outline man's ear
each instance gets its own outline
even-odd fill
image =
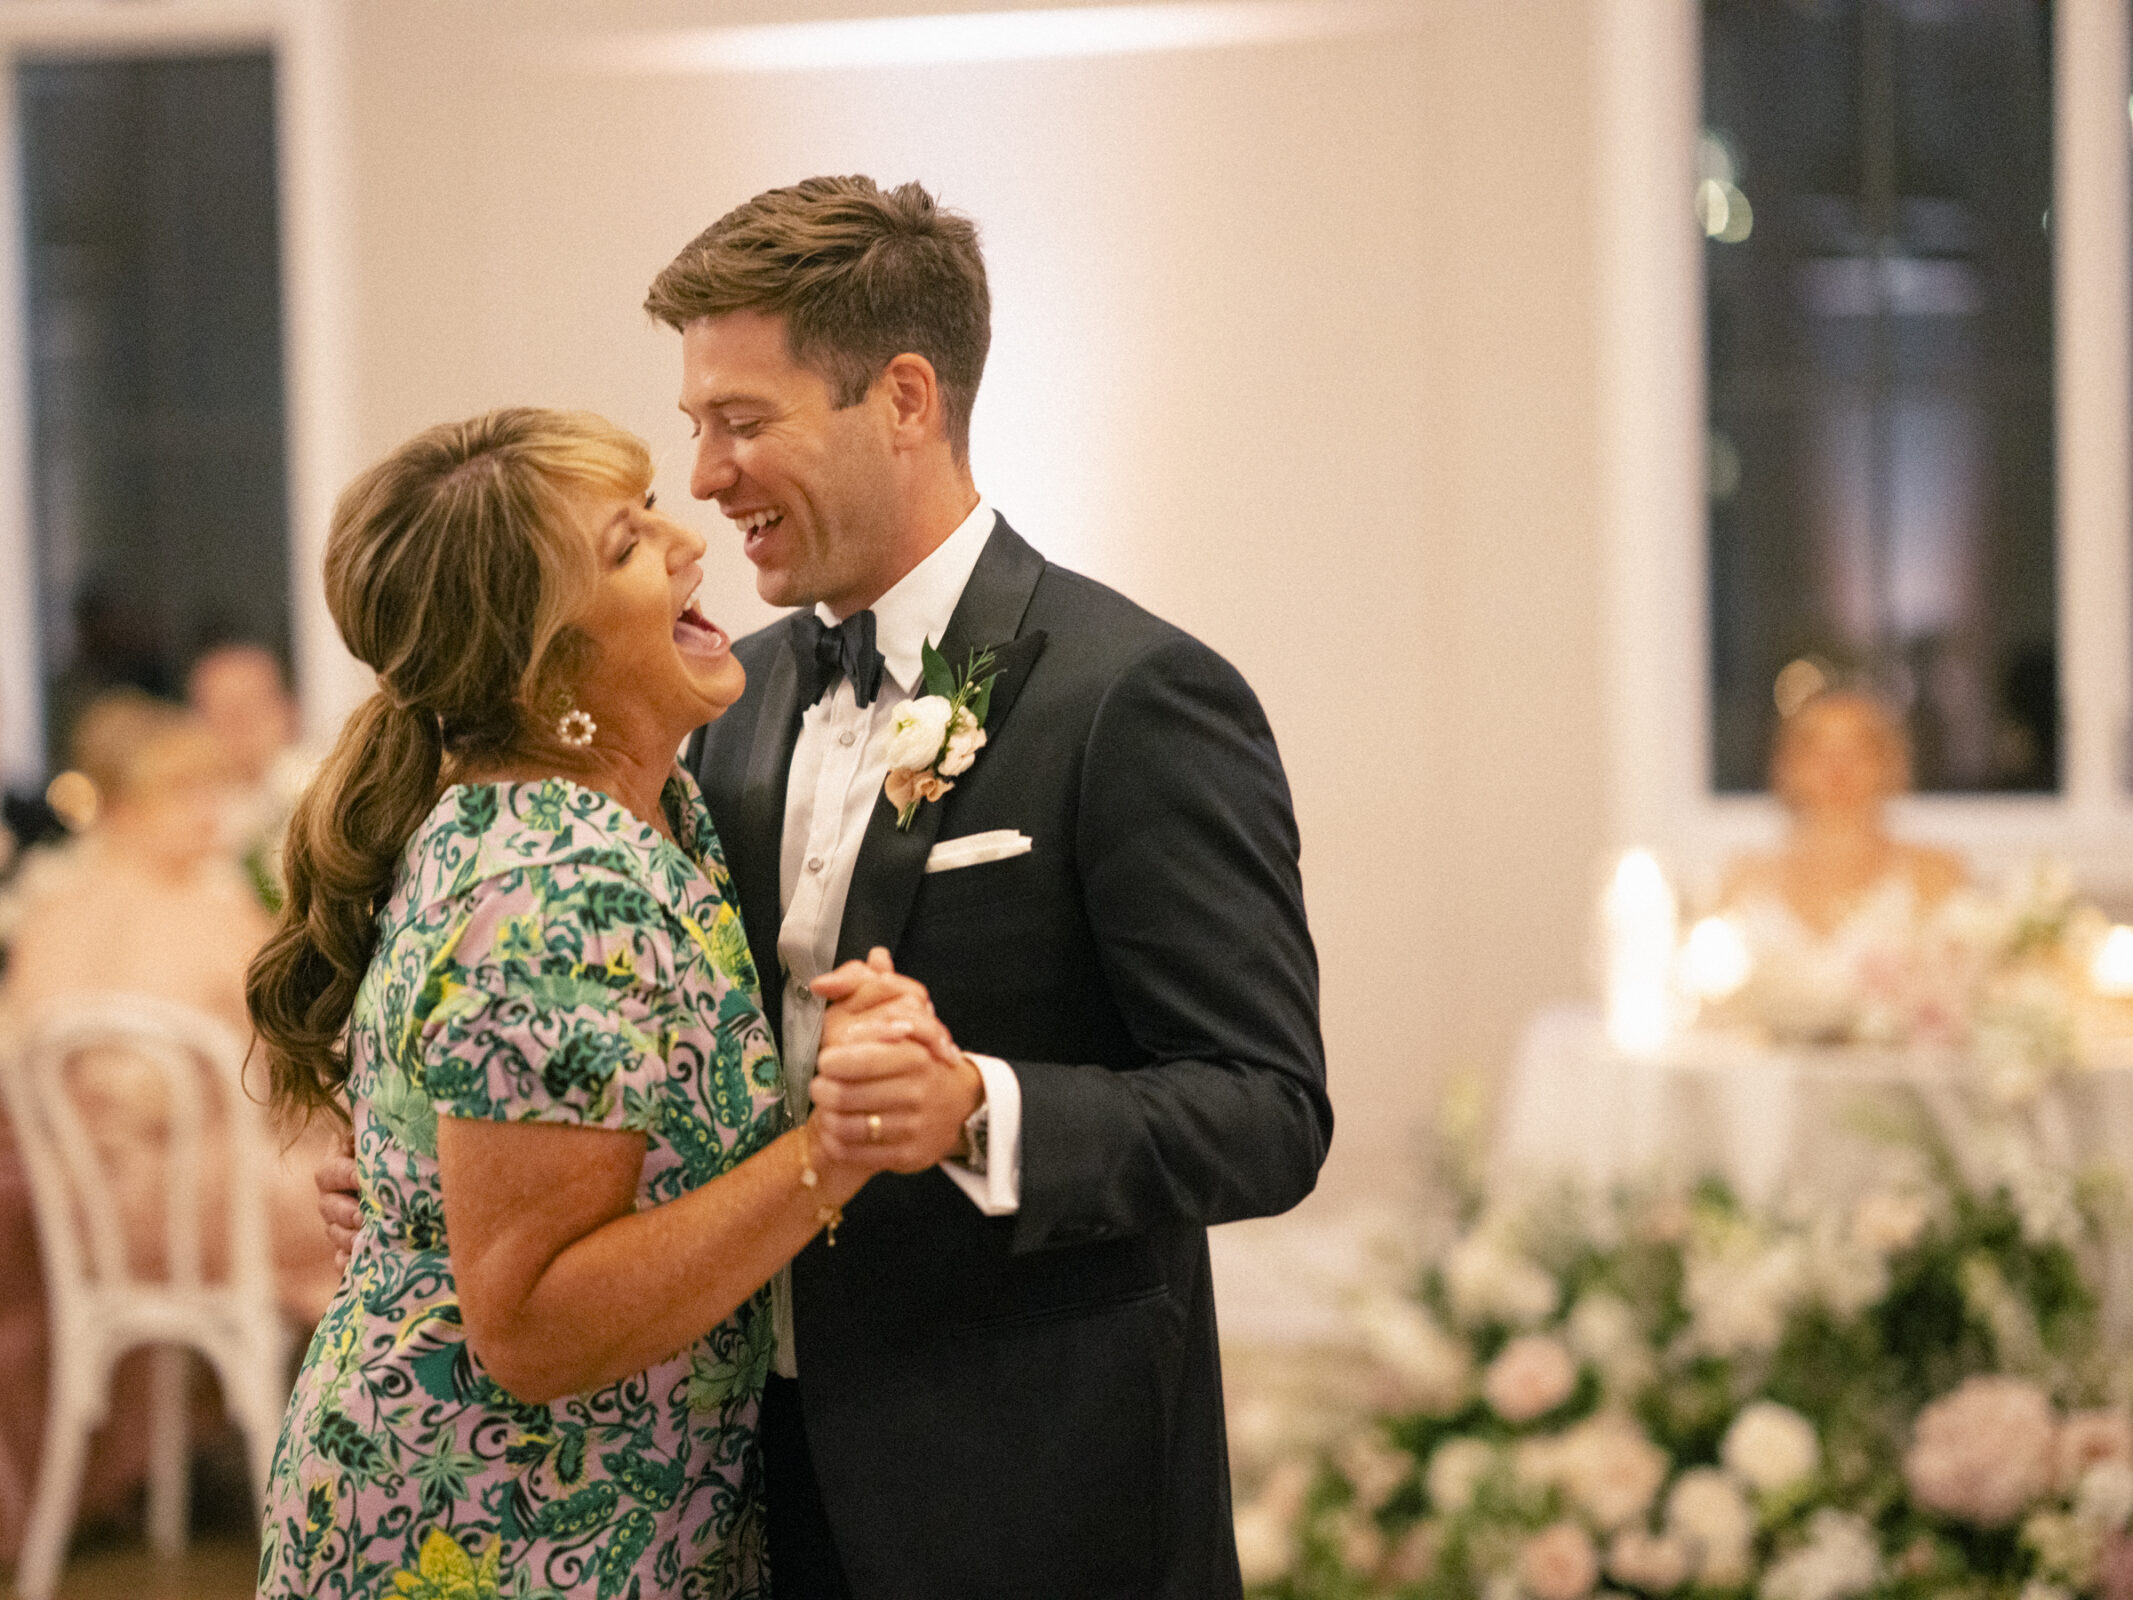
[[[890,405],[893,437],[898,448],[915,448],[945,435],[945,422],[937,374],[930,361],[910,351],[892,357],[875,384]]]

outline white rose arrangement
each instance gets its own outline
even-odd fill
[[[1963,1176],[1949,1160],[1930,1161],[1858,1199],[1772,1212],[1749,1209],[1717,1185],[1628,1187],[1603,1200],[1573,1192],[1477,1209],[1404,1295],[1385,1288],[1353,1302],[1358,1349],[1370,1362],[1375,1412],[1354,1431],[1268,1444],[1286,1464],[1266,1478],[1242,1456],[1241,1480],[1270,1486],[1243,1501],[1237,1522],[1254,1600],[2077,1600],[2119,1600],[2133,1589],[2133,1360],[2104,1339],[2097,1263],[2076,1247],[2104,1224],[2075,1175],[2056,1171],[2075,1223],[2052,1231],[2029,1226],[2026,1187],[2004,1171]],[[1920,1305],[1950,1308],[1927,1326],[1915,1319]]]

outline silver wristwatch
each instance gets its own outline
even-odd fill
[[[976,1175],[989,1176],[989,1100],[981,1102],[965,1121],[963,1127],[969,1153],[960,1163]]]

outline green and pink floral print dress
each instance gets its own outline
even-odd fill
[[[621,1383],[544,1405],[521,1403],[491,1380],[466,1342],[450,1266],[436,1156],[439,1115],[642,1131],[648,1140],[637,1204],[654,1207],[711,1181],[772,1139],[784,1125],[778,1062],[720,850],[695,787],[677,771],[663,797],[679,849],[605,796],[562,781],[452,787],[410,842],[349,1027],[350,1084],[363,1217],[349,1269],[307,1352],[273,1463],[260,1567],[261,1596],[448,1600],[551,1596],[709,1600],[767,1594],[755,1418],[773,1339],[767,1295],[760,1293],[693,1347]]]

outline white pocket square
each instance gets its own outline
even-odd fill
[[[1033,839],[1015,830],[1007,829],[979,833],[942,841],[932,848],[925,862],[924,872],[928,874],[952,870],[1008,858],[1029,852],[1033,847]]]

